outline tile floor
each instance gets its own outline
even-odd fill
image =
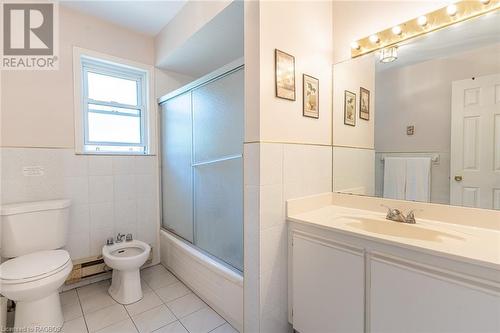
[[[141,272],[142,284],[144,295],[143,299],[136,303],[124,306],[115,302],[107,292],[111,280],[106,280],[61,293],[61,300],[65,322],[63,328],[64,333],[151,333],[237,333],[237,331],[173,275],[160,264],[146,269]]]

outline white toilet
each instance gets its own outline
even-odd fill
[[[121,304],[130,304],[141,300],[143,296],[140,277],[140,268],[148,259],[151,249],[149,245],[141,241],[135,240],[123,241],[110,245],[105,245],[102,250],[103,257],[106,265],[113,269],[112,278],[112,283],[109,289],[109,293],[115,301]]]
[[[0,293],[16,303],[15,321],[14,325],[16,329],[32,329],[36,327],[55,329],[62,327],[63,319],[58,290],[62,285],[71,271],[73,266],[68,252],[60,249],[66,244],[66,239],[69,216],[70,200],[50,200],[52,201],[31,202],[12,204],[2,206],[0,214],[2,219],[1,224],[2,250],[1,254],[2,258],[13,258],[0,264]]]

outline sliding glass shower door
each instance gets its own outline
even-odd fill
[[[243,271],[243,162],[242,158],[243,146],[243,113],[244,107],[243,70],[239,69],[172,98],[162,104],[162,155],[163,226],[210,254],[238,269]]]

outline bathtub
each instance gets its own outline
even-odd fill
[[[236,329],[241,332],[243,331],[243,277],[239,274],[198,250],[190,244],[180,239],[173,234],[163,229],[160,232],[160,253],[161,263],[166,267],[208,304]]]

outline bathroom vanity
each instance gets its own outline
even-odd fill
[[[287,201],[289,255],[289,319],[295,330],[301,333],[318,332],[500,332],[500,212],[388,200],[382,201],[389,206],[406,210],[415,208],[417,224],[406,224],[385,220],[386,214],[380,199],[333,193]]]

